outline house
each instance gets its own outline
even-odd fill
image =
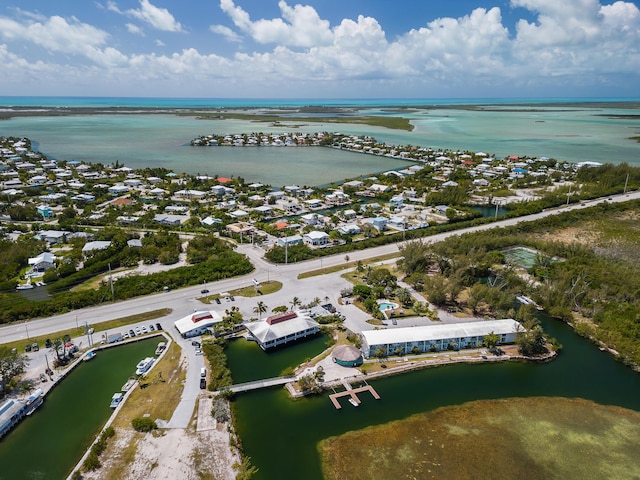
[[[396,208],[402,208],[404,203],[404,196],[401,194],[393,197],[389,200],[389,207]]]
[[[303,237],[298,234],[297,234],[286,237],[282,237],[277,239],[277,244],[282,247],[289,246],[291,246],[303,243]]]
[[[323,223],[325,217],[319,214],[309,213],[310,214],[305,214],[300,217],[301,221],[307,225],[317,225]]]
[[[226,187],[223,185],[216,185],[211,187],[211,192],[215,195],[219,196],[223,196],[226,192]]]
[[[177,197],[189,199],[199,199],[203,198],[206,194],[207,193],[202,191],[191,189],[183,189],[185,190],[180,190],[175,192],[175,196]]]
[[[43,272],[47,270],[55,267],[55,263],[56,257],[53,253],[48,252],[44,252],[37,256],[38,257],[29,258],[28,263],[31,267],[31,272]]]
[[[88,242],[83,246],[82,251],[82,253],[85,254],[95,251],[99,250],[103,250],[107,248],[111,245],[111,241],[90,241],[92,242]]]
[[[55,216],[51,207],[47,205],[41,205],[36,208],[38,214],[42,216],[44,220],[52,218]]]
[[[298,340],[319,333],[319,324],[311,318],[299,311],[297,312],[290,311],[283,313],[271,316],[266,319],[247,323],[246,327],[252,339],[256,341],[260,347],[264,350]]]
[[[210,226],[222,224],[222,221],[223,220],[209,216],[201,220],[202,225]]]
[[[135,248],[140,248],[143,246],[142,243],[141,239],[137,239],[135,238],[127,241],[127,246]]]
[[[369,223],[379,231],[383,231],[387,228],[388,218],[379,216],[369,220]]]
[[[52,244],[63,243],[66,235],[69,233],[64,231],[50,230],[45,230],[39,232],[35,237],[35,238],[46,241],[48,244]]]
[[[518,332],[523,331],[523,326],[513,319],[494,320],[423,326],[398,328],[381,330],[372,330],[362,331],[362,349],[365,357],[374,357],[381,351],[385,356],[400,352],[404,354],[412,352],[415,347],[420,352],[438,351],[450,349],[457,350],[463,348],[476,348],[482,346],[486,335],[493,334],[498,335],[498,344],[506,344],[515,342]]]
[[[191,217],[188,215],[184,215],[162,214],[156,214],[154,217],[154,221],[166,225],[170,225],[175,226],[180,225],[188,220]]]
[[[404,230],[406,228],[407,224],[406,218],[403,216],[393,216],[389,218],[388,225],[389,227],[400,230]]]
[[[342,217],[345,219],[352,219],[356,217],[357,213],[352,209],[347,209],[342,212]]]
[[[110,195],[115,196],[119,196],[129,192],[130,191],[129,187],[126,186],[121,184],[116,184],[116,185],[109,187],[107,191]]]
[[[243,210],[239,209],[229,213],[229,216],[236,219],[245,217],[249,216],[249,213]]]
[[[391,187],[387,185],[380,184],[374,183],[368,187],[368,190],[375,193],[382,193],[387,192],[391,190]]]
[[[350,224],[346,224],[339,227],[337,229],[338,232],[343,235],[356,235],[360,233],[361,231],[360,227],[356,224],[352,223]]]
[[[326,232],[318,231],[313,230],[303,235],[303,242],[306,244],[316,246],[320,246],[328,244],[330,241],[330,237]]]

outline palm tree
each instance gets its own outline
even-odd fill
[[[299,306],[301,305],[301,302],[298,297],[293,297],[292,301],[290,302],[294,310]]]
[[[266,304],[264,302],[260,301],[259,301],[252,311],[258,315],[258,319],[260,319],[261,315],[266,312],[268,308]]]

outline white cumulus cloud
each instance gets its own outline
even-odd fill
[[[166,8],[160,8],[153,5],[147,0],[140,0],[140,9],[129,9],[125,11],[126,14],[132,17],[145,22],[159,30],[171,32],[183,32],[183,27]]]

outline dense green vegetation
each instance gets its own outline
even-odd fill
[[[207,359],[210,367],[209,382],[207,388],[211,391],[218,391],[230,386],[233,384],[230,371],[227,366],[227,359],[224,350],[225,340],[218,340],[216,341],[208,341],[203,343],[202,348],[203,352]]]
[[[164,287],[172,289],[249,273],[253,270],[253,266],[245,256],[235,252],[231,244],[211,236],[195,237],[187,250],[187,257],[193,264],[152,274],[125,276],[111,283],[106,276],[97,287],[79,290],[70,289],[131,262],[137,263],[140,253],[133,247],[126,246],[127,236],[122,236],[118,240],[114,235],[111,247],[97,252],[85,259],[83,268],[77,271],[74,265],[67,270],[62,268],[53,276],[49,276],[47,280],[54,282],[46,287],[52,296],[47,300],[34,302],[14,293],[0,293],[0,302],[3,306],[0,316],[0,324],[27,318],[48,316],[113,300],[122,300],[152,293],[161,292]],[[180,249],[177,235],[159,233],[151,236],[147,244],[152,249],[161,248],[170,252]],[[24,250],[23,255],[33,255],[37,248],[29,243],[22,243],[17,248]],[[72,252],[66,259],[75,257]],[[4,251],[0,255],[4,259]]]
[[[523,223],[513,227],[451,237],[433,246],[419,241],[412,242],[401,249],[403,257],[398,265],[406,276],[405,280],[419,290],[423,290],[431,302],[443,306],[468,309],[475,314],[516,318],[535,326],[534,309],[531,305],[520,305],[514,301],[515,296],[523,293],[531,297],[554,317],[575,324],[577,332],[618,350],[620,360],[633,365],[640,365],[640,271],[637,267],[640,248],[640,201],[623,204],[606,204],[553,216],[540,221]],[[506,262],[502,250],[513,245],[523,245],[539,251],[535,264],[527,273]],[[574,241],[547,240],[567,228],[580,229],[596,238],[589,244]],[[534,349],[538,339],[532,336],[530,347]]]

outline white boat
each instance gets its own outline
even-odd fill
[[[111,408],[116,408],[121,402],[123,400],[124,394],[120,392],[116,392],[112,397],[110,405]]]
[[[136,366],[136,375],[141,375],[145,373],[150,369],[153,364],[155,360],[153,357],[147,357],[139,362]]]
[[[29,283],[27,284],[22,284],[17,286],[16,289],[17,290],[24,290],[33,289],[34,287],[35,286]]]
[[[42,389],[38,389],[30,395],[26,401],[26,415],[31,415],[38,407],[42,405],[44,399],[43,397],[43,393]]]
[[[164,342],[159,342],[155,351],[155,355],[159,355],[164,351],[166,347],[166,343]]]
[[[357,401],[352,397],[349,397],[348,402],[354,406],[354,407],[358,407],[359,405]]]
[[[530,304],[534,304],[535,302],[530,298],[526,296],[522,295],[521,296],[517,296],[516,299],[517,300],[522,304],[526,304],[524,305]]]
[[[93,359],[97,355],[95,351],[91,350],[90,352],[89,350],[83,358],[83,361],[89,361]]]

